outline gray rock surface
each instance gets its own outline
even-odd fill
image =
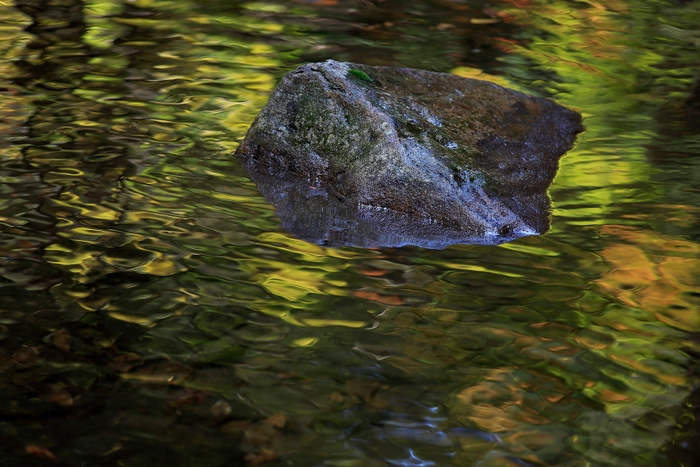
[[[371,66],[330,61],[305,65],[283,77],[235,153],[266,198],[275,208],[285,228],[301,238],[327,245],[396,246],[411,244],[437,249],[453,243],[497,244],[525,235],[544,233],[549,227],[550,204],[547,191],[556,173],[559,158],[572,147],[577,133],[583,131],[580,114],[547,100],[512,91],[489,82],[421,70]]]

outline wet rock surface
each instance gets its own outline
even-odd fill
[[[556,174],[559,158],[572,147],[577,133],[583,131],[580,114],[547,100],[533,97],[487,82],[421,70],[371,66],[330,61],[304,65],[284,77],[252,125],[236,153],[286,229],[304,239],[326,245],[387,246],[415,245],[438,249],[454,243],[497,244],[520,237],[545,232],[549,227],[550,202],[546,192]]]

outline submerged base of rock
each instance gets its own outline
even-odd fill
[[[306,240],[329,245],[354,245],[367,247],[413,245],[439,249],[453,243],[499,244],[521,236],[542,233],[549,228],[549,199],[546,192],[555,175],[560,157],[572,146],[577,133],[582,131],[580,114],[549,101],[509,90],[489,82],[467,79],[448,74],[389,67],[377,67],[328,61],[300,67],[283,78],[252,125],[236,154],[282,221],[285,229]]]
[[[344,246],[353,246],[367,248],[417,246],[429,249],[442,249],[454,244],[480,244],[493,245],[511,241],[523,236],[522,232],[491,236],[476,235],[472,232],[453,229],[434,221],[418,219],[407,214],[384,208],[365,206],[352,206],[312,188],[304,187],[293,181],[286,181],[256,173],[253,178],[266,201],[273,206],[284,230],[303,240],[325,246],[337,247]]]

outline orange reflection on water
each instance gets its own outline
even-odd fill
[[[388,305],[397,306],[402,305],[406,302],[400,296],[396,295],[387,295],[379,294],[374,292],[363,290],[357,290],[353,292],[354,296],[362,298],[383,304]]]
[[[563,419],[574,420],[580,413],[567,397],[572,392],[562,385],[556,378],[540,373],[535,374],[511,368],[491,370],[483,379],[473,386],[466,388],[459,393],[452,408],[452,415],[469,425],[473,425],[482,430],[498,434],[502,444],[508,451],[517,453],[521,459],[540,464],[544,458],[560,449],[561,443],[569,434],[560,424]],[[556,420],[544,415],[551,411],[552,404],[558,404],[561,408]]]
[[[700,328],[700,318],[695,311],[695,304],[688,302],[688,297],[700,291],[700,262],[697,245],[678,239],[669,239],[655,232],[624,226],[609,225],[603,227],[602,234],[618,237],[622,242],[612,244],[602,251],[601,255],[614,268],[598,280],[598,284],[626,305],[642,309],[654,315],[658,320],[683,330],[697,332]]]

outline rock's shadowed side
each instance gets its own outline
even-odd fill
[[[542,233],[548,229],[550,203],[546,192],[555,175],[560,157],[572,147],[577,133],[583,131],[580,114],[547,100],[533,97],[487,82],[421,70],[370,66],[329,61],[304,65],[284,77],[252,125],[236,153],[269,203],[273,204],[286,229],[307,240],[331,245],[392,246],[411,244],[438,249],[452,243],[501,243],[521,236]]]

